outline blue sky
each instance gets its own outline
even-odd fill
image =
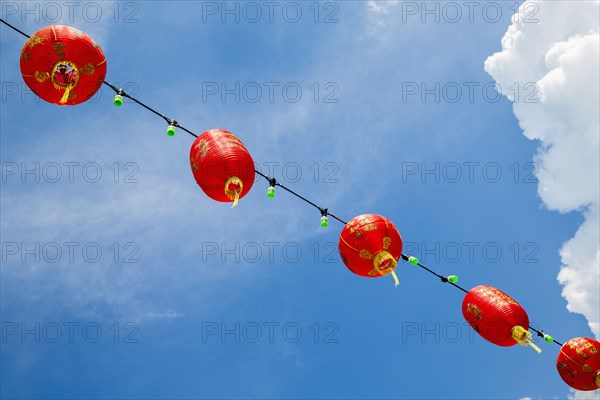
[[[554,369],[558,346],[541,343],[542,355],[522,347],[498,348],[473,333],[461,316],[462,293],[403,262],[398,268],[399,287],[388,277],[366,280],[346,270],[336,251],[342,225],[332,220],[326,230],[319,226],[320,213],[279,189],[274,200],[266,198],[267,182],[257,179],[252,190],[235,209],[207,198],[193,180],[188,161],[192,137],[181,131],[169,139],[165,122],[130,102],[115,109],[111,91],[104,87],[90,102],[74,107],[58,107],[34,98],[21,80],[18,59],[25,38],[1,26],[1,213],[2,254],[1,285],[2,354],[1,363],[2,398],[289,398],[474,399],[566,398],[569,391]],[[556,277],[562,265],[558,249],[573,236],[585,218],[578,212],[557,213],[547,209],[540,198],[532,161],[539,144],[524,137],[509,100],[493,91],[494,79],[483,69],[486,58],[502,49],[500,42],[510,23],[516,4],[500,2],[474,9],[471,22],[464,7],[458,20],[440,3],[389,4],[360,2],[279,2],[272,12],[260,1],[261,18],[244,2],[133,2],[82,3],[73,10],[57,2],[63,21],[92,35],[104,50],[108,64],[107,81],[124,86],[139,98],[198,134],[212,128],[228,129],[243,141],[263,173],[272,168],[277,179],[346,220],[363,213],[382,214],[396,223],[408,250],[441,274],[456,274],[466,289],[485,283],[500,288],[522,304],[534,325],[560,340],[593,335],[584,316],[568,312]],[[2,18],[28,33],[57,22],[54,10],[43,5],[2,2]],[[439,6],[439,21],[419,8]],[[239,22],[224,9],[239,9]],[[299,87],[303,96],[296,102],[292,92]],[[25,171],[39,168],[39,179]],[[222,85],[235,93],[223,96]]]

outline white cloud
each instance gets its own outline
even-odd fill
[[[390,8],[397,5],[400,2],[397,0],[386,0],[382,1],[370,0],[367,3],[370,11],[379,14],[387,14]]]
[[[567,396],[568,400],[596,400],[600,399],[600,394],[596,391],[579,391],[571,390],[571,393]]]
[[[599,1],[559,2],[538,1],[523,3],[502,40],[502,51],[490,56],[485,63],[485,69],[497,82],[499,90],[513,102],[513,110],[526,137],[541,141],[535,160],[539,168],[536,175],[539,181],[538,192],[547,208],[563,213],[575,210],[583,212],[585,219],[573,238],[563,244],[560,253],[563,266],[558,276],[569,311],[584,314],[595,337],[600,337],[600,271],[599,194],[600,190],[599,119],[600,102],[599,87]],[[532,3],[537,13],[531,15]]]

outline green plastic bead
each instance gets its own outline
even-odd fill
[[[321,227],[326,228],[328,225],[328,220],[327,216],[322,216],[320,222]]]
[[[544,335],[544,337],[545,341],[549,343],[553,343],[554,341],[553,337],[549,335]]]
[[[171,137],[175,135],[176,131],[176,129],[173,125],[169,125],[167,129],[167,135]]]
[[[449,277],[447,278],[449,282],[454,283],[458,282],[458,277],[455,275],[449,275],[451,276],[447,276]]]
[[[418,264],[419,261],[418,258],[411,256],[409,256],[408,260],[410,263],[415,265]]]
[[[113,102],[114,106],[118,107],[122,106],[123,102],[123,96],[116,94]]]
[[[268,189],[267,194],[268,198],[274,198],[275,194],[275,188],[272,186],[271,185]]]

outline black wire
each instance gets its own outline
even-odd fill
[[[6,25],[22,35],[28,38],[30,38],[30,36],[20,30],[7,22],[4,20],[0,18],[0,22],[4,23]]]
[[[412,264],[418,266],[432,274],[438,277],[443,283],[447,283],[457,288],[465,293],[468,293],[468,291],[460,286],[454,283],[449,281],[448,278],[433,271],[422,264],[418,262],[416,264]],[[401,256],[403,260],[408,261],[409,261],[410,256],[403,254]]]
[[[181,129],[197,139],[198,135],[181,125],[175,120],[166,116],[142,102],[133,96],[128,94],[122,88],[118,88],[107,81],[103,81],[103,83],[112,89],[117,94],[130,99],[139,105],[165,120],[169,124]],[[322,215],[326,216],[328,215],[340,222],[346,225],[346,222],[328,211],[328,209],[321,207],[280,183],[274,183],[278,186],[295,196],[316,208],[320,211]],[[19,33],[28,38],[31,37],[2,19],[0,21]],[[269,181],[275,182],[274,179],[267,176],[258,171],[254,171]]]
[[[257,170],[255,170],[256,173],[266,179],[270,184],[274,184],[274,186],[278,186],[312,206],[316,208],[325,216],[330,216],[337,220],[345,225],[348,223],[329,212],[327,208],[323,208],[292,190],[285,186],[279,183],[275,179],[271,178]]]
[[[545,336],[545,332],[542,330],[538,330],[530,326],[529,329],[537,333],[538,336],[543,337]],[[562,343],[557,341],[553,339],[553,342],[562,347],[563,345]]]
[[[182,126],[173,119],[167,117],[161,113],[148,106],[134,97],[126,93],[122,88],[118,88],[106,81],[102,82],[112,89],[117,94],[130,99],[139,105],[163,119],[169,124],[181,129],[188,133],[192,136],[196,138],[199,136]],[[323,216],[329,215],[345,225],[348,223],[329,212],[327,208],[323,208],[294,191],[279,183],[273,178],[271,178],[257,170],[254,171],[265,179],[271,184],[281,187],[281,188],[319,210]],[[469,292],[462,287],[448,280],[448,278],[433,271],[417,261],[416,265],[436,276],[443,282],[451,285],[467,294]],[[0,21],[25,37],[31,37],[2,19]],[[540,336],[544,336],[543,332],[531,327],[528,327]],[[403,260],[407,261],[409,260],[409,256],[402,254],[401,256]],[[563,345],[555,339],[553,342],[561,346]]]
[[[167,123],[181,129],[196,138],[198,137],[196,134],[181,125],[173,119],[167,117],[161,113],[148,106],[139,100],[125,92],[123,88],[118,88],[106,81],[103,81],[104,84],[108,86],[117,94],[130,99],[136,103],[165,120]]]
[[[443,283],[447,283],[464,292],[464,293],[468,293],[468,291],[462,287],[454,283],[449,281],[447,277],[443,276],[428,268],[424,265],[418,262],[416,264],[412,264],[418,266],[430,273],[438,277]],[[529,329],[537,333],[537,336],[544,337],[545,333],[530,326]],[[409,256],[404,254],[400,255],[404,261],[409,261]],[[553,343],[555,343],[560,346],[563,344],[553,339]]]
[[[123,88],[118,88],[106,81],[102,82],[111,88],[115,93],[132,100],[149,111],[162,118],[168,123],[185,131],[196,138],[198,137],[196,134],[182,126],[173,119],[169,118],[125,92]],[[322,215],[326,216],[328,215],[339,221],[345,225],[346,222],[329,212],[327,208],[323,208],[289,188],[277,182],[273,179],[263,174],[256,169],[255,172],[270,182],[275,182],[275,185],[280,187],[295,196],[316,208],[320,211]]]

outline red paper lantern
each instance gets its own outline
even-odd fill
[[[202,133],[193,143],[190,152],[190,163],[195,180],[203,191],[212,199],[222,202],[233,202],[232,208],[237,204],[238,200],[248,193],[254,182],[255,173],[254,162],[249,152],[240,140],[230,132],[223,130],[215,129]]]
[[[578,337],[570,340],[562,346],[556,361],[556,366],[559,374],[566,384],[577,390],[586,391],[592,391],[600,388],[600,342],[589,338]]]
[[[471,289],[466,295],[462,304],[462,310],[465,320],[485,339],[499,346],[511,346],[518,343],[524,346],[531,345],[538,353],[542,351],[531,342],[532,335],[529,331],[529,320],[527,314],[520,304],[499,289],[489,286],[482,285]]]
[[[28,87],[42,99],[51,103],[62,105],[74,105],[84,102],[90,98],[98,91],[104,80],[106,73],[106,60],[102,51],[92,38],[77,29],[68,26],[57,25],[45,27],[38,31],[29,38],[22,50],[20,58],[20,67],[23,78]]]
[[[402,251],[402,240],[398,231],[392,222],[383,216],[372,214],[364,214],[356,217],[349,221],[341,232],[338,246],[341,257],[346,267],[356,274],[365,277],[374,278],[392,273],[397,286],[398,281],[394,271]]]

